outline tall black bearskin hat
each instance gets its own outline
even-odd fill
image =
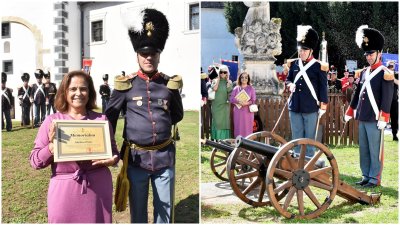
[[[7,74],[4,72],[2,72],[2,83],[8,82],[7,81]]]
[[[44,78],[46,79],[50,79],[50,72],[51,71],[47,70],[45,71],[44,72]]]
[[[123,17],[125,23],[128,28],[128,33],[135,52],[142,53],[149,53],[162,52],[169,34],[169,24],[167,19],[165,15],[157,10],[148,8],[143,10],[139,13],[127,13]],[[139,15],[132,15],[137,14]]]
[[[366,54],[370,54],[376,51],[382,52],[385,40],[384,39],[383,35],[377,30],[372,28],[368,28],[368,25],[362,25],[357,29],[356,36],[356,42],[360,49],[361,47],[365,53]]]
[[[310,26],[309,25],[305,26],[301,25],[298,25],[297,28],[297,39],[296,37],[298,47],[302,48],[303,49],[312,49],[314,50],[318,45],[319,37],[316,31]]]
[[[23,75],[21,77],[22,81],[24,81],[29,82],[30,76],[28,73],[23,73]]]
[[[107,81],[109,76],[107,75],[109,74],[104,74],[102,78],[104,80],[102,81]]]
[[[43,78],[44,74],[43,70],[39,69],[37,69],[34,74],[36,75],[34,76],[38,79],[39,79]]]

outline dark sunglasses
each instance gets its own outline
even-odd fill
[[[220,73],[224,73],[227,74],[229,72],[225,71],[220,71]]]

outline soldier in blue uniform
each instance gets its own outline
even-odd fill
[[[375,187],[380,185],[381,181],[381,174],[383,167],[383,149],[381,145],[381,135],[390,117],[390,110],[393,94],[393,85],[394,73],[382,65],[381,58],[384,42],[384,37],[377,29],[370,28],[366,25],[361,25],[356,32],[356,41],[358,46],[363,49],[367,61],[369,66],[362,71],[359,78],[359,82],[349,107],[346,112],[345,120],[348,121],[353,117],[359,121],[359,143],[360,165],[362,173],[362,180],[356,183],[365,187]]]
[[[32,89],[29,85],[28,83],[29,83],[30,76],[28,73],[24,73],[21,77],[23,84],[22,86],[18,88],[18,95],[19,103],[21,107],[22,111],[21,126],[26,126],[30,125],[30,109],[32,104],[30,101],[30,97],[32,94]]]
[[[7,131],[11,131],[12,129],[11,113],[11,109],[14,104],[13,102],[12,89],[6,87],[7,78],[7,74],[3,72],[2,73],[2,84],[1,88],[2,96],[1,110],[2,120],[2,129],[6,128]],[[5,122],[4,124],[4,120],[5,118]]]
[[[328,88],[327,83],[327,76],[326,72],[329,70],[329,66],[325,63],[320,62],[313,58],[313,50],[317,47],[319,38],[317,32],[310,26],[297,26],[297,41],[299,54],[300,58],[291,62],[289,73],[286,81],[286,85],[292,94],[289,103],[289,116],[291,125],[292,139],[305,138],[315,139],[316,130],[318,117],[320,117],[326,112],[326,108],[328,101],[328,97],[327,92]],[[306,156],[314,156],[314,148],[307,145]],[[296,148],[294,152],[299,153],[299,148]]]
[[[154,9],[146,9],[141,12],[142,19],[135,22],[140,27],[130,27],[128,32],[134,49],[137,55],[137,59],[140,69],[134,74],[116,77],[113,91],[105,113],[115,131],[119,114],[123,106],[127,106],[123,133],[124,143],[121,151],[122,155],[129,154],[128,175],[131,184],[129,196],[131,219],[132,223],[148,223],[147,210],[149,180],[153,189],[154,223],[172,223],[174,201],[173,200],[175,172],[175,147],[171,130],[173,126],[183,119],[183,110],[182,101],[179,90],[182,86],[181,77],[177,75],[170,77],[157,70],[160,59],[160,54],[164,48],[169,31],[168,22],[164,14]]]
[[[46,98],[46,115],[50,115],[50,111],[51,109],[54,114],[56,111],[54,104],[55,96],[57,92],[56,84],[51,82],[50,81],[50,71],[46,71],[45,73],[44,71],[44,76],[45,80],[44,87]]]
[[[102,113],[104,114],[105,111],[110,98],[111,92],[111,90],[108,84],[108,74],[104,74],[103,77],[104,84],[100,85],[99,93],[100,93],[102,101]]]
[[[34,105],[34,125],[35,127],[39,127],[42,122],[44,121],[46,114],[46,95],[44,90],[44,86],[42,82],[42,81],[44,74],[43,70],[39,69],[35,70],[36,83],[32,85],[32,93],[30,97],[32,103],[33,101]]]

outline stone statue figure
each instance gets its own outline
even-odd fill
[[[239,51],[244,56],[244,69],[252,76],[257,94],[281,94],[283,91],[283,85],[279,83],[276,73],[276,67],[274,63],[277,59],[273,56],[281,55],[282,49],[280,30],[282,22],[280,18],[270,18],[270,13],[269,2],[243,2],[249,8],[242,26],[235,29],[235,44]]]

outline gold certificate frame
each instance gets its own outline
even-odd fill
[[[100,159],[107,159],[112,157],[112,153],[109,126],[108,121],[92,120],[53,120],[56,126],[56,132],[54,140],[54,162],[78,161]]]

